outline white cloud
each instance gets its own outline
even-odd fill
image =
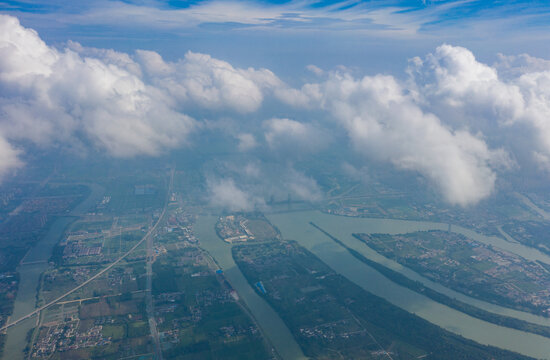
[[[324,74],[324,71],[320,68],[312,64],[308,65],[306,67],[307,71],[308,70],[314,74],[318,76],[320,76]]]
[[[547,71],[550,70],[550,60],[543,59],[531,56],[528,54],[511,55],[497,54],[499,59],[493,66],[498,72],[501,77],[508,79],[512,79],[527,73]]]
[[[114,156],[157,155],[186,144],[190,133],[203,125],[186,114],[193,112],[212,115],[211,124],[221,120],[217,115],[226,113],[250,114],[260,110],[266,98],[271,97],[300,110],[300,119],[309,114],[316,120],[305,122],[276,117],[263,122],[264,137],[272,153],[320,151],[333,136],[321,124],[325,113],[335,120],[334,124],[345,130],[355,149],[368,157],[392,163],[399,168],[419,172],[431,181],[449,202],[463,206],[475,203],[493,193],[498,167],[510,167],[508,152],[521,163],[528,157],[550,171],[550,61],[523,54],[515,56],[500,56],[499,62],[492,66],[480,63],[467,48],[443,45],[423,58],[412,58],[409,69],[410,79],[401,83],[391,76],[378,75],[355,78],[344,67],[335,72],[325,72],[312,65],[307,68],[320,76],[318,82],[305,84],[298,89],[290,88],[268,69],[240,68],[205,54],[188,52],[183,59],[168,63],[156,52],[140,50],[131,55],[107,49],[86,48],[70,41],[65,49],[57,49],[44,43],[35,31],[22,27],[16,18],[0,14],[0,151],[0,177],[21,166],[25,143],[41,146],[80,147],[92,145]],[[239,150],[247,151],[257,147],[257,128],[247,120],[238,120],[219,128],[239,140]],[[320,190],[300,176],[293,176],[299,180],[286,182],[287,188],[308,199],[315,199]],[[245,193],[237,191],[237,204],[261,203]],[[212,3],[204,9],[235,9],[230,5]],[[256,18],[258,24],[279,20],[278,9],[271,19]],[[220,183],[216,187],[240,189],[233,183]],[[199,16],[198,7],[191,6],[188,10]],[[256,16],[249,12],[241,15],[250,20]],[[370,13],[382,20],[383,13]],[[285,116],[296,116],[283,108]],[[351,22],[358,19],[347,13]],[[298,13],[296,21],[304,17]],[[266,118],[273,114],[261,113]]]
[[[304,123],[285,118],[273,118],[264,122],[263,125],[266,130],[264,134],[267,143],[272,150],[276,148],[296,151],[315,151],[325,146],[328,141],[328,137],[319,129],[312,124]]]
[[[229,109],[241,113],[249,113],[255,111],[261,106],[265,93],[276,87],[282,86],[282,82],[270,71],[266,69],[257,70],[252,68],[244,69],[235,68],[227,62],[213,58],[206,54],[187,52],[184,58],[175,63],[167,63],[156,53],[148,51],[138,51],[137,56],[146,71],[152,78],[155,85],[160,88],[165,89],[175,100],[191,105],[197,104],[201,107],[211,109]]]
[[[170,74],[175,71],[173,64],[166,63],[162,58],[161,55],[153,51],[143,50],[138,49],[135,53],[138,61],[142,65],[146,72],[153,76],[162,76]]]
[[[98,48],[84,47],[79,43],[69,40],[67,43],[67,48],[77,53],[82,57],[87,58],[95,58],[100,60],[104,63],[114,65],[125,70],[138,77],[142,76],[141,66],[132,59],[130,55],[110,49],[102,49]]]
[[[231,24],[241,29],[268,30],[275,31],[290,28],[297,30],[341,30],[345,31],[358,30],[378,35],[407,36],[414,35],[423,23],[436,16],[433,10],[419,15],[406,7],[389,7],[385,8],[367,3],[351,3],[346,6],[339,4],[316,6],[307,1],[292,1],[281,4],[263,4],[238,0],[230,1],[213,0],[200,2],[178,9],[169,8],[158,2],[148,2],[141,4],[132,4],[120,1],[100,2],[79,13],[64,13],[62,19],[64,24],[109,25],[119,27],[134,27],[169,30],[181,30],[195,28],[203,24]]]
[[[2,180],[5,176],[9,174],[13,171],[19,168],[23,165],[21,160],[19,158],[20,151],[13,148],[11,144],[6,141],[1,135],[0,138],[0,180]]]
[[[307,176],[306,175],[291,168],[288,173],[286,177],[286,186],[290,192],[294,195],[294,199],[298,198],[300,200],[313,201],[313,202],[321,200],[323,196],[320,188],[316,181],[312,178]]]
[[[303,85],[301,89],[294,89],[287,86],[280,86],[275,88],[274,93],[275,97],[281,101],[289,105],[302,108],[311,109],[316,107],[321,99],[323,95],[321,92],[320,85],[313,83]]]
[[[237,135],[237,139],[239,140],[238,149],[243,152],[250,150],[258,146],[258,144],[255,138],[252,134],[248,133],[242,133]]]
[[[291,142],[296,140],[300,141],[305,140],[309,137],[309,130],[307,126],[297,121],[284,118],[274,118],[264,122],[264,125],[267,129],[265,136],[266,140],[271,147],[276,146],[276,142],[285,139],[290,139]]]
[[[28,140],[40,145],[76,142],[78,136],[83,135],[86,140],[116,156],[125,157],[143,154],[156,155],[166,149],[181,145],[195,125],[194,120],[176,111],[170,104],[171,100],[161,91],[144,83],[140,77],[139,65],[131,60],[127,55],[105,50],[85,49],[74,43],[70,44],[73,49],[97,57],[83,57],[78,53],[68,48],[61,52],[46,45],[35,31],[22,27],[14,17],[0,16],[0,59],[0,85],[2,90],[0,104],[3,116],[0,122],[0,129],[8,139]]]
[[[536,58],[524,54],[516,56],[500,56],[500,62],[492,67],[477,61],[474,56],[468,49],[446,45],[442,45],[424,59],[415,58],[411,70],[412,79],[416,87],[417,94],[422,100],[424,106],[451,123],[466,125],[474,131],[480,131],[514,152],[520,158],[528,156],[538,162],[544,168],[550,169],[546,160],[550,157],[550,61]],[[499,76],[498,69],[504,76]]]
[[[173,63],[166,62],[156,52],[137,50],[134,59],[127,54],[107,49],[86,48],[77,43],[69,42],[66,48],[59,50],[45,44],[34,30],[25,28],[13,17],[0,14],[0,131],[8,145],[12,142],[30,142],[45,147],[53,145],[64,147],[82,148],[82,144],[91,144],[114,156],[158,155],[166,150],[184,145],[190,133],[198,127],[197,122],[182,112],[187,108],[214,111],[230,109],[239,113],[253,112],[260,107],[265,95],[284,84],[268,69],[240,69],[208,55],[188,52],[184,58]],[[256,146],[255,138],[250,134],[239,135],[240,150],[248,150]]]
[[[16,18],[4,15],[0,15],[0,70],[1,68],[0,79],[3,81],[14,81],[21,82],[21,86],[29,86],[35,76],[48,76],[52,74],[52,67],[59,59],[59,54],[54,50],[50,48],[42,41],[34,30],[26,29],[21,26]]]
[[[8,141],[30,141],[41,146],[56,144],[66,146],[90,143],[114,156],[157,155],[166,150],[184,145],[190,132],[197,128],[197,122],[182,112],[187,108],[206,109],[213,111],[230,109],[242,114],[254,111],[261,106],[265,94],[283,84],[271,71],[264,69],[238,69],[225,62],[203,54],[188,52],[184,58],[174,63],[167,63],[155,52],[138,50],[135,56],[137,61],[127,54],[105,49],[84,48],[79,43],[69,42],[67,48],[58,50],[45,44],[34,30],[22,27],[15,17],[0,15],[0,109],[1,113],[0,130]],[[254,139],[247,134],[241,139],[241,149],[254,147]]]
[[[473,135],[464,130],[453,130],[445,125],[434,115],[423,111],[415,101],[415,97],[409,94],[393,77],[380,75],[356,79],[346,73],[332,73],[326,82],[319,84],[321,98],[317,100],[318,106],[331,112],[336,120],[346,129],[351,140],[357,150],[368,157],[390,162],[400,168],[419,172],[432,181],[450,203],[464,206],[472,204],[490,195],[493,190],[496,177],[493,167],[508,164],[508,156],[501,150],[490,150],[482,138]]]
[[[522,114],[524,101],[519,88],[513,84],[508,84],[499,80],[496,69],[477,61],[472,53],[466,48],[447,45],[440,45],[433,54],[429,54],[425,59],[414,58],[409,69],[419,93],[429,105],[430,110],[438,113],[448,121],[452,119],[457,123],[466,123],[479,126],[480,119],[487,119],[490,123],[484,126],[493,126],[495,121],[502,124],[515,122]]]
[[[246,164],[246,165],[243,170],[245,175],[250,178],[258,179],[261,175],[262,173],[260,168],[258,164],[250,162],[251,163]]]
[[[524,111],[524,115],[520,120],[532,128],[532,132],[529,134],[534,140],[531,144],[531,150],[535,158],[543,168],[550,172],[550,167],[546,159],[550,159],[550,71],[543,71],[522,74],[516,82],[522,90],[526,105]]]
[[[213,206],[223,208],[232,211],[250,211],[259,206],[265,206],[265,203],[263,199],[251,195],[237,187],[233,179],[229,178],[224,179],[209,179],[207,182],[210,204]]]
[[[348,176],[352,179],[358,181],[362,181],[366,183],[370,180],[370,176],[369,175],[368,170],[366,167],[358,168],[347,162],[343,162],[341,166],[342,171]]]

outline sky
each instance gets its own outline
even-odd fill
[[[323,197],[315,180],[291,163],[296,154],[316,154],[328,149],[348,148],[366,161],[376,160],[425,179],[450,205],[471,207],[497,192],[498,179],[531,168],[538,176],[547,177],[550,170],[550,59],[548,52],[550,5],[545,1],[172,1],[54,1],[0,1],[0,177],[9,177],[25,166],[29,152],[36,147],[61,153],[96,151],[113,158],[159,157],[173,150],[193,147],[193,135],[214,131],[233,139],[239,152],[252,154],[260,149],[285,165],[280,180],[302,198],[316,201]],[[233,180],[213,177],[206,184],[215,199],[229,207],[245,209],[262,202],[262,197]],[[260,158],[243,169],[249,184],[257,183],[266,169]]]
[[[47,43],[59,45],[71,40],[89,46],[131,52],[137,48],[156,51],[169,60],[181,59],[187,50],[207,53],[242,67],[250,66],[265,67],[294,76],[307,65],[314,62],[323,67],[342,65],[360,67],[366,72],[400,72],[406,63],[406,59],[429,51],[444,42],[467,47],[484,60],[493,62],[497,53],[514,54],[522,51],[535,56],[545,56],[545,49],[539,45],[549,37],[546,24],[550,23],[550,6],[547,1],[462,1],[310,1],[153,1],[10,1],[0,4],[3,12],[18,17],[23,25],[35,29]]]

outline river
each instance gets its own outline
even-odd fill
[[[17,268],[20,278],[19,286],[14,304],[14,310],[10,319],[15,320],[35,310],[36,306],[36,296],[41,274],[50,267],[48,261],[52,254],[53,249],[62,237],[67,227],[80,216],[84,214],[93,206],[102,199],[104,192],[104,188],[96,184],[84,184],[91,189],[89,196],[74,208],[67,216],[57,217],[48,230],[44,237],[37,242],[34,247],[29,250]],[[37,321],[37,317],[32,317],[7,330],[6,342],[4,346],[3,359],[8,360],[15,360],[24,359],[24,350],[27,345],[27,333],[36,326]]]
[[[224,242],[219,238],[215,231],[215,226],[217,218],[213,216],[200,216],[194,227],[195,234],[199,240],[201,247],[207,250],[224,272],[225,277],[244,302],[256,320],[262,331],[281,358],[285,360],[300,359],[306,359],[301,349],[295,340],[288,328],[278,315],[265,300],[260,297],[252,288],[237,266],[232,256],[231,245]]]
[[[284,237],[296,241],[313,253],[334,270],[368,291],[387,300],[397,306],[423,318],[450,331],[480,343],[491,345],[541,359],[550,359],[550,339],[538,335],[500,326],[477,319],[434,301],[405,287],[396,284],[353,256],[344,248],[310,225],[310,221],[314,222],[349,246],[372,258],[376,261],[381,261],[366,246],[357,244],[357,240],[350,235],[354,233],[387,233],[392,234],[431,230],[447,230],[449,225],[440,223],[381,219],[372,219],[345,217],[326,214],[316,211],[306,211],[287,214],[273,214],[267,215],[271,222],[278,227]],[[520,244],[513,244],[499,238],[484,236],[467,229],[452,225],[452,231],[466,235],[475,239],[518,254],[528,259],[549,263],[550,258],[534,249],[528,248]],[[485,303],[486,308],[493,312],[506,311],[519,317],[524,316],[532,320],[546,324],[546,319]],[[391,268],[398,268],[398,264],[394,263]],[[407,276],[412,274],[407,272]]]
[[[410,221],[392,220],[385,219],[381,225],[381,219],[368,219],[337,216],[321,213],[311,212],[312,215],[318,217],[323,228],[328,225],[331,229],[330,233],[343,242],[347,246],[357,251],[366,257],[404,275],[410,279],[417,281],[438,292],[484,310],[497,314],[515,318],[536,324],[550,327],[550,318],[508,308],[474,298],[448,288],[428,279],[392,260],[385,257],[353,237],[351,233],[374,233],[378,232],[393,233],[391,229],[399,229],[409,233]],[[452,226],[451,231],[463,234],[481,242],[497,246],[505,244],[502,239],[482,235],[457,226]],[[439,223],[428,223],[414,222],[420,229],[426,225],[433,229],[448,230],[448,225]],[[536,259],[544,259],[545,255],[541,253],[536,255]],[[525,254],[532,253],[525,251],[521,252]],[[526,248],[521,245],[517,248]]]

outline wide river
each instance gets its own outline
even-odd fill
[[[542,336],[500,326],[477,319],[434,301],[405,287],[396,284],[350,254],[347,250],[313,227],[308,222],[313,222],[346,244],[374,260],[400,270],[408,276],[414,277],[414,272],[403,268],[376,253],[352,237],[352,233],[384,233],[393,234],[432,230],[447,230],[449,225],[440,223],[381,219],[356,218],[337,216],[314,211],[267,215],[271,222],[278,227],[284,238],[294,240],[312,252],[334,270],[368,291],[387,300],[393,304],[452,332],[480,343],[491,345],[541,359],[550,359],[550,339]],[[527,259],[550,263],[550,257],[533,249],[495,237],[489,237],[478,234],[470,230],[453,225],[452,230],[488,244],[516,253]],[[457,296],[460,300],[475,301],[477,305],[487,310],[533,321],[537,323],[548,324],[548,319],[508,309],[463,296]],[[431,283],[432,287],[442,290],[437,284]],[[449,295],[458,294],[447,289]],[[416,274],[419,280],[428,281]]]
[[[267,215],[271,222],[279,228],[285,238],[295,240],[317,256],[334,270],[368,291],[402,308],[450,331],[483,344],[487,344],[510,350],[540,359],[550,359],[550,339],[537,335],[503,327],[477,319],[434,301],[422,295],[394,283],[367,265],[353,257],[349,252],[308,223],[313,222],[349,246],[369,258],[404,274],[409,277],[450,296],[492,312],[515,317],[531,322],[550,326],[550,321],[545,318],[506,308],[468,297],[436,284],[406,268],[378,254],[351,236],[352,233],[387,233],[392,234],[431,230],[447,230],[449,225],[440,223],[381,219],[351,218],[326,214],[316,211],[305,211]],[[252,313],[265,335],[283,359],[305,359],[304,355],[287,327],[275,311],[254,291],[236,265],[231,252],[231,246],[223,242],[217,235],[214,228],[217,218],[213,216],[201,216],[194,228],[202,247],[209,252],[224,271],[226,277]],[[16,319],[34,310],[36,303],[36,291],[40,276],[49,266],[47,262],[55,245],[60,239],[67,226],[78,216],[84,213],[103,196],[104,189],[96,185],[90,185],[92,191],[89,197],[72,211],[70,216],[60,217],[54,222],[45,236],[26,256],[18,269],[21,278],[12,319]],[[480,241],[512,252],[531,260],[538,260],[550,265],[550,257],[534,249],[495,237],[487,237],[461,227],[452,225],[452,230]],[[35,326],[36,318],[32,318],[8,330],[3,359],[23,359],[23,350],[27,344],[26,333]]]
[[[51,257],[54,246],[58,243],[67,227],[80,216],[84,214],[93,206],[102,199],[104,192],[104,188],[96,184],[85,184],[91,191],[88,197],[73,209],[68,216],[58,217],[53,223],[43,238],[32,248],[28,252],[23,259],[17,270],[20,276],[19,286],[14,305],[14,310],[10,319],[15,320],[35,310],[36,306],[36,296],[41,274],[49,268],[48,260]],[[15,360],[24,359],[24,350],[27,345],[27,335],[30,330],[34,328],[37,322],[37,317],[32,317],[8,329],[6,341],[2,358],[6,360]]]
[[[285,360],[300,359],[306,359],[301,349],[295,340],[290,331],[278,315],[265,300],[260,297],[252,288],[237,266],[232,255],[231,246],[220,239],[215,231],[215,225],[218,217],[210,216],[201,216],[197,221],[194,227],[194,231],[202,247],[209,252],[223,271],[226,278],[242,299],[256,320],[262,331],[281,358]]]

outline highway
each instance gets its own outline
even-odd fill
[[[146,310],[148,317],[148,321],[151,335],[153,339],[155,350],[155,356],[156,360],[162,360],[162,353],[156,321],[154,314],[154,306],[152,292],[152,266],[155,259],[153,251],[153,236],[148,236],[146,243],[147,250],[146,271]],[[161,221],[164,216],[171,193],[173,182],[174,169],[171,169],[170,182],[168,188],[167,198],[163,212],[159,218],[157,224]]]
[[[79,285],[68,291],[57,298],[45,304],[24,316],[19,318],[16,320],[7,324],[0,328],[0,333],[37,314],[49,307],[55,304],[67,296],[75,292],[101,276],[107,272],[115,266],[151,237],[163,219],[167,209],[170,196],[172,189],[174,173],[174,169],[171,169],[170,180],[165,203],[163,210],[157,221],[154,225],[144,236],[141,240],[125,253],[112,263]]]

